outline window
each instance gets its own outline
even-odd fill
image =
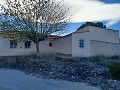
[[[31,41],[26,41],[24,44],[25,48],[31,48]]]
[[[15,41],[10,41],[10,48],[17,48],[17,42]]]
[[[79,46],[80,48],[84,48],[84,40],[79,40]]]
[[[52,43],[49,43],[49,47],[52,47]]]

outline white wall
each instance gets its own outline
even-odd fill
[[[86,57],[90,56],[90,41],[88,37],[89,37],[89,32],[85,32],[87,33],[73,33],[72,36],[72,56],[75,57]],[[84,48],[80,48],[79,45],[79,41],[80,39],[84,40],[85,45]]]
[[[1,52],[0,56],[10,56],[23,55],[28,55],[36,53],[35,45],[32,41],[31,44],[31,48],[28,49],[24,47],[24,42],[18,42],[17,44],[17,48],[10,48],[10,39],[6,38],[1,38],[2,43],[1,48],[3,49],[0,50],[2,53]]]
[[[101,41],[97,41],[91,40],[90,43],[90,48],[91,56],[105,55],[108,56],[120,55],[120,44],[114,43],[110,43]]]
[[[115,30],[110,30],[102,28],[96,27],[88,26],[90,32],[89,36],[90,40],[95,40],[108,42],[115,43],[119,43],[119,31]]]
[[[54,40],[53,45],[53,49],[55,53],[68,54],[72,54],[72,36],[70,35],[68,36],[67,36]]]
[[[45,41],[41,41],[39,44],[40,53],[43,54],[49,53],[47,54],[52,53],[54,52],[53,48],[54,46],[52,41],[47,40]],[[49,43],[52,43],[52,47],[49,46]]]
[[[73,57],[76,57],[81,56],[86,57],[91,56],[92,51],[90,51],[90,40],[95,40],[108,42],[115,43],[119,43],[119,31],[111,30],[109,30],[102,28],[90,26],[86,27],[73,33],[72,36],[72,53]],[[79,45],[79,40],[81,39],[85,40],[85,46],[84,48],[80,48]]]
[[[4,38],[0,37],[0,56],[9,56],[24,55],[31,55],[36,53],[36,46],[32,41],[31,44],[31,48],[25,48],[24,46],[24,42],[17,42],[17,48],[10,48],[10,40],[12,40],[8,38]],[[39,44],[40,53],[42,54],[47,53],[52,53],[53,51],[53,47],[49,47],[49,42],[52,42],[50,41],[41,41]]]
[[[2,54],[3,49],[2,51],[3,47],[2,49],[3,44],[1,36],[0,38],[0,57],[3,53]]]

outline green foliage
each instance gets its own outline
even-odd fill
[[[111,63],[109,71],[111,76],[116,79],[120,79],[120,63],[114,62],[112,63]]]
[[[106,28],[106,24],[105,26],[102,22],[95,22],[97,23],[91,22],[86,22],[85,24],[81,24],[83,25],[79,27],[78,30],[83,28],[87,26],[93,26],[97,27]]]

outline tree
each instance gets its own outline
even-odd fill
[[[55,33],[55,34],[62,33],[65,31],[65,28],[67,24],[66,22],[68,22],[70,18],[68,16],[69,8],[67,8],[63,2],[64,1],[47,0],[6,0],[5,4],[1,5],[0,5],[3,15],[13,19],[14,23],[10,24],[14,27],[14,30],[21,31],[18,33],[25,34],[21,36],[24,36],[26,39],[26,37],[33,41],[36,45],[37,54],[39,54],[39,42],[43,40],[45,40],[45,37],[46,39],[48,35]]]
[[[106,24],[105,26],[102,22],[99,22],[95,23],[96,28],[97,27],[106,28]]]
[[[97,27],[106,28],[106,24],[105,26],[102,22],[95,22],[97,23],[91,22],[86,22],[86,23],[81,25],[78,29],[78,30],[83,28],[87,26],[93,26]]]

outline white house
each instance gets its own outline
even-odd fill
[[[46,40],[40,42],[40,52],[41,54],[54,53],[67,55],[75,57],[86,57],[100,55],[107,55],[111,56],[116,55],[120,55],[120,48],[119,35],[119,31],[115,30],[106,29],[98,27],[88,26],[87,26],[68,35],[64,36],[52,36],[54,35],[49,36]],[[23,55],[28,55],[36,53],[36,48],[34,43],[30,41],[24,42],[16,42],[13,40],[9,38],[4,38],[0,37],[0,56],[6,56]]]

